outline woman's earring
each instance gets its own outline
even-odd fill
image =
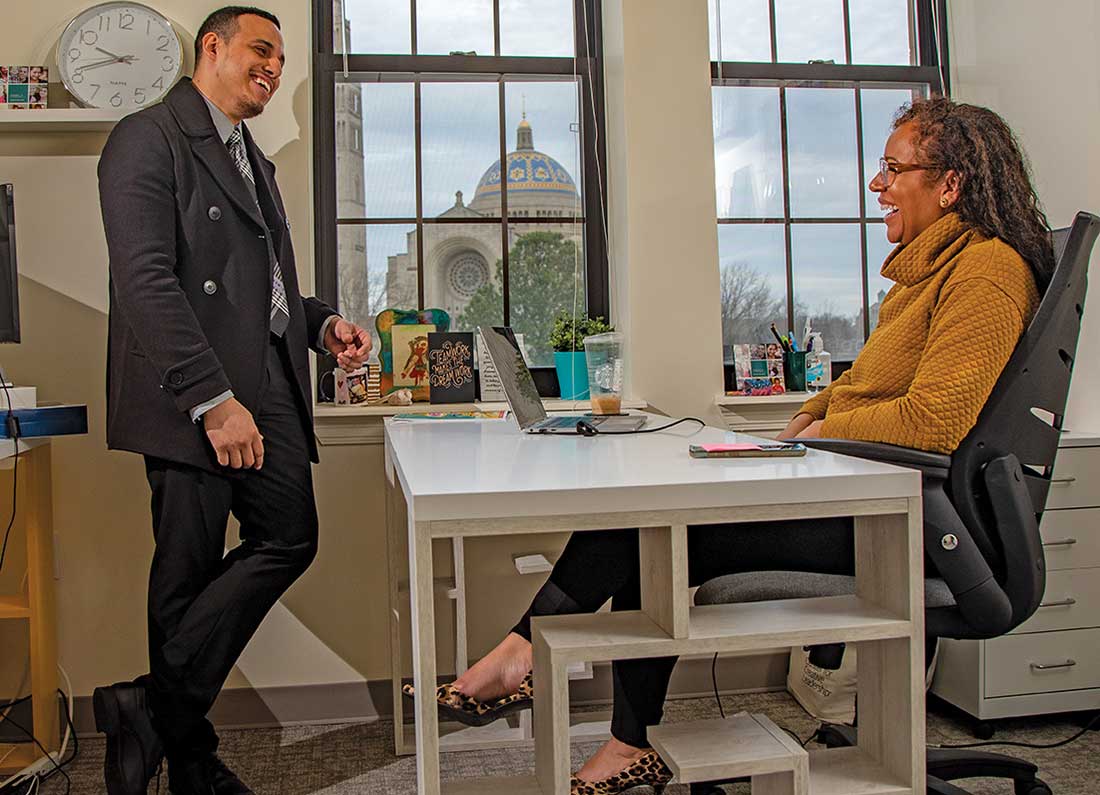
[[[946,196],[941,196],[939,202],[941,207],[946,208],[948,205],[948,200]]]

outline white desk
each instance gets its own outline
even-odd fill
[[[397,543],[408,532],[414,680],[418,694],[432,694],[437,680],[431,539],[541,532],[642,527],[643,611],[536,619],[534,624],[536,777],[440,783],[438,722],[434,698],[415,700],[418,792],[568,794],[568,693],[565,667],[569,662],[692,653],[764,650],[797,644],[847,641],[859,643],[859,748],[814,752],[810,762],[813,793],[874,795],[924,792],[923,555],[919,474],[913,471],[812,450],[803,458],[696,460],[688,456],[687,445],[735,440],[736,434],[684,425],[660,434],[596,437],[523,435],[511,422],[440,421],[407,423],[386,421],[385,440],[391,565],[402,558]],[[693,608],[688,605],[686,534],[687,525],[829,516],[856,516],[857,596]],[[400,670],[394,670],[395,732],[401,746]],[[400,628],[395,621],[393,643],[400,643]]]

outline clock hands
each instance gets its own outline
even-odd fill
[[[118,56],[97,46],[95,49],[111,57],[109,58],[79,67],[74,71],[79,72],[83,72],[88,70],[118,63],[123,63],[129,65],[139,59],[134,55]]]

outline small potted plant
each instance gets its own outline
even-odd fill
[[[583,400],[589,398],[588,374],[583,341],[585,337],[613,331],[613,327],[606,323],[602,317],[591,319],[584,316],[575,317],[567,311],[562,311],[555,319],[549,341],[554,350],[555,365],[562,399],[571,400]]]

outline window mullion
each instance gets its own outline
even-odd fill
[[[417,284],[418,308],[424,308],[425,302],[425,288],[424,247],[425,243],[423,209],[422,133],[422,119],[421,104],[422,100],[421,83],[419,79],[414,82],[414,111],[416,210],[417,270]]]
[[[508,200],[507,192],[508,174],[506,135],[505,123],[506,103],[505,83],[502,77],[498,84],[498,132],[500,160],[501,211],[502,275],[503,324],[510,325],[509,267]]]
[[[785,259],[787,293],[786,297],[787,309],[787,328],[792,329],[794,325],[793,264],[792,249],[791,202],[789,152],[787,121],[786,87],[781,86],[779,90],[780,110],[780,126],[783,182]]]
[[[862,92],[861,87],[857,85],[854,90],[855,94],[855,117],[859,199],[861,267],[860,274],[862,288],[863,328],[864,342],[869,337],[870,331],[869,306],[867,224],[866,178],[862,110]]]
[[[845,62],[850,66],[853,62],[852,51],[850,15],[850,0],[842,0],[843,12],[844,37],[845,51]]]

